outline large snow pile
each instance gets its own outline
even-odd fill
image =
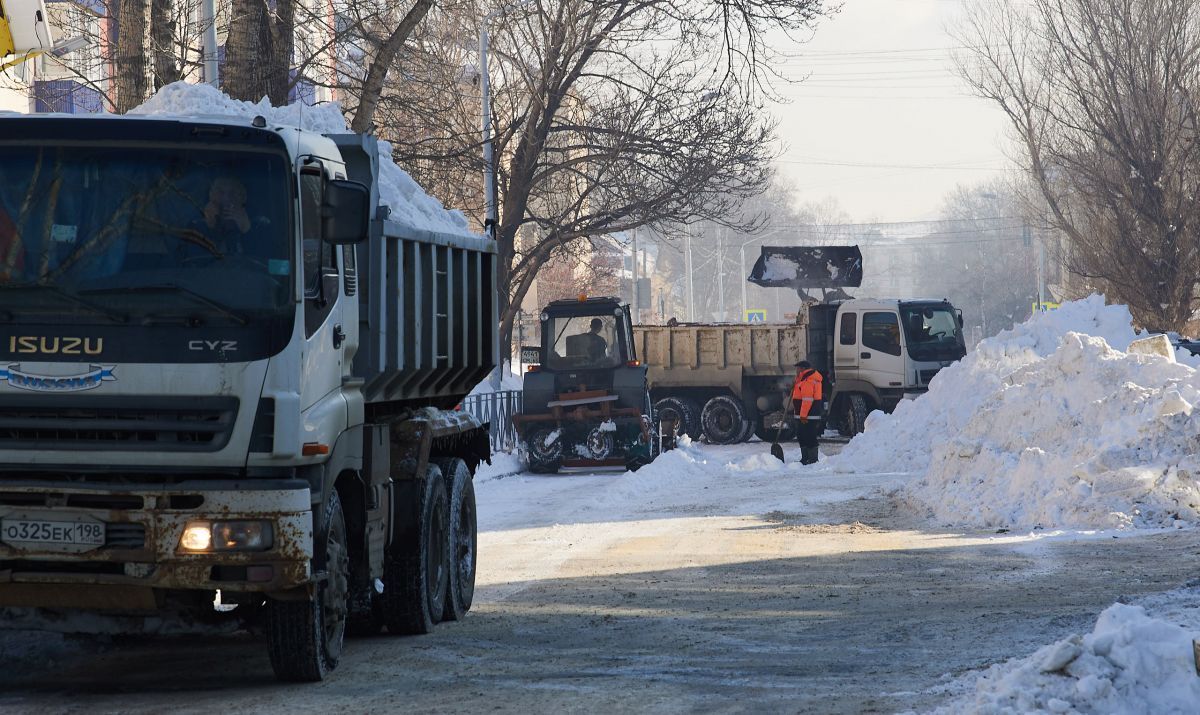
[[[1195,713],[1200,702],[1200,682],[1192,641],[1200,637],[1196,591],[1187,589],[1169,594],[1180,608],[1163,619],[1150,614],[1159,609],[1117,603],[1101,613],[1091,634],[1076,635],[1044,647],[1030,656],[995,665],[980,675],[968,676],[972,690],[941,707],[937,713],[985,713],[997,715],[1015,713]]]
[[[256,103],[234,100],[210,85],[177,82],[166,86],[129,114],[181,117],[252,117],[261,115],[273,124],[292,126],[327,134],[348,133],[348,127],[338,102],[311,106],[298,103],[282,107],[272,107],[266,99]],[[417,229],[459,234],[470,233],[465,215],[456,210],[447,210],[435,199],[427,195],[409,175],[392,161],[392,148],[389,142],[379,141],[379,190],[382,204],[389,205],[393,219]]]
[[[1039,361],[1057,350],[1065,334],[1072,331],[1102,337],[1112,346],[1124,350],[1135,337],[1127,307],[1105,305],[1103,296],[1092,296],[1084,300],[1064,304],[1058,310],[1036,315],[1031,320],[983,341],[961,361],[941,370],[930,384],[928,393],[915,400],[902,402],[891,415],[874,411],[868,418],[865,433],[851,441],[831,465],[840,471],[919,472],[927,468],[933,448],[957,432],[988,398],[1002,387],[1004,378],[1018,369]]]
[[[928,394],[897,409],[892,415],[872,414],[865,433],[851,442],[833,464],[837,470],[917,472],[920,476],[901,487],[897,496],[943,523],[1026,528],[1039,527],[1094,528],[1159,527],[1200,520],[1199,460],[1195,454],[1200,422],[1192,417],[1192,405],[1200,401],[1200,377],[1194,369],[1162,357],[1121,352],[1136,336],[1125,307],[1104,305],[1102,297],[1094,296],[1050,312],[984,342],[963,361],[942,371],[933,381]]]

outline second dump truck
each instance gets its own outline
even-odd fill
[[[634,332],[638,353],[647,367],[651,396],[661,421],[677,420],[681,431],[721,445],[743,441],[755,433],[763,440],[792,436],[788,399],[798,361],[807,359],[826,376],[829,425],[848,437],[863,431],[866,416],[874,409],[890,411],[907,395],[923,392],[936,372],[965,355],[961,315],[947,300],[851,300],[803,306],[795,324],[683,324],[672,326],[636,326]]]

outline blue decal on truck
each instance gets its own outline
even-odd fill
[[[20,364],[14,363],[0,368],[0,380],[15,388],[46,392],[59,392],[89,390],[98,387],[103,382],[116,380],[114,373],[115,366],[105,366],[91,365],[88,372],[76,375],[60,376],[37,375],[21,371]]]

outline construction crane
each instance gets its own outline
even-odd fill
[[[0,71],[4,70],[49,52],[60,55],[83,46],[87,41],[83,38],[75,38],[55,43],[52,28],[49,22],[44,0],[0,0]]]

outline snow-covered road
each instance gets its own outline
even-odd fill
[[[0,709],[5,711],[182,712],[601,711],[697,711],[888,712],[936,707],[949,695],[946,677],[1030,653],[1048,642],[1090,629],[1096,614],[1118,598],[1174,588],[1191,576],[1200,534],[1192,530],[1059,537],[929,529],[880,490],[899,475],[832,472],[826,464],[800,468],[791,449],[787,466],[772,461],[764,444],[732,447],[692,446],[668,455],[637,474],[514,475],[502,460],[478,477],[481,529],[479,587],[475,608],[464,622],[440,626],[430,637],[355,639],[335,675],[317,686],[286,686],[273,683],[262,644],[239,638],[65,641],[47,636],[0,676]]]

